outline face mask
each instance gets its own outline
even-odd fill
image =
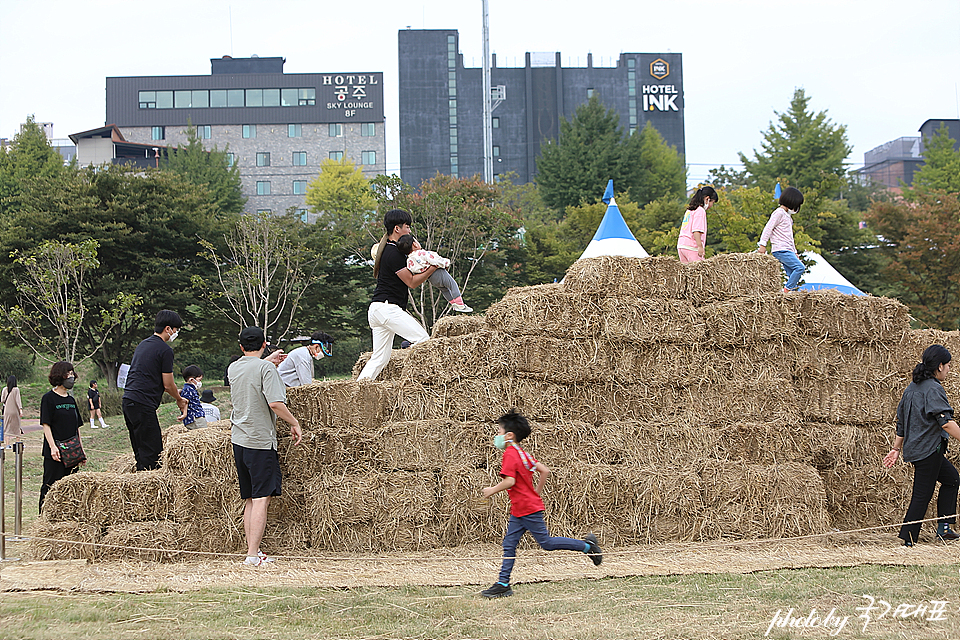
[[[177,337],[179,333],[179,329],[172,334],[171,335],[168,341],[169,342],[173,342]]]
[[[192,383],[195,387],[195,388],[199,390],[202,386],[202,381],[198,379],[197,379]]]
[[[506,450],[507,443],[505,435],[497,435],[494,439],[494,446],[500,450]]]
[[[318,352],[317,354],[313,355],[313,358],[318,361],[323,359],[324,356],[322,352]]]
[[[70,377],[72,378],[67,378],[63,380],[62,386],[68,390],[73,388],[75,384],[75,378]]]

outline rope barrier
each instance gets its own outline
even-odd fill
[[[777,543],[786,543],[819,538],[876,531],[909,524],[920,524],[939,521],[945,518],[955,518],[957,514],[947,516],[847,530],[832,531],[788,537],[697,543],[699,549],[738,547]],[[337,561],[352,560],[374,562],[418,561],[471,561],[504,560],[504,556],[414,556],[320,556],[270,555],[271,558],[289,560],[316,561]],[[87,546],[141,552],[231,558],[244,557],[244,554],[220,552],[213,552],[120,545],[98,542],[69,540],[36,536],[26,536],[17,540],[35,540],[79,546]],[[604,557],[642,554],[648,550],[642,549],[603,552]],[[9,534],[2,534],[8,538],[14,538]],[[510,556],[516,560],[521,556]]]

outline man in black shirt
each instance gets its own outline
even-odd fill
[[[406,257],[396,248],[396,241],[402,236],[411,232],[412,218],[407,211],[395,209],[385,213],[384,224],[386,233],[380,244],[375,262],[374,271],[377,283],[368,312],[368,320],[373,336],[373,351],[370,359],[361,372],[358,379],[375,379],[390,360],[394,338],[398,334],[414,344],[429,339],[429,335],[419,323],[405,311],[410,290],[418,287],[436,271],[437,267],[432,265],[419,274],[414,274],[407,268]]]
[[[140,343],[135,350],[128,374],[122,402],[123,413],[136,461],[136,471],[158,469],[162,445],[162,438],[157,412],[164,390],[175,399],[183,418],[186,414],[187,400],[181,397],[173,377],[173,351],[167,343],[174,340],[183,324],[179,315],[175,311],[161,310],[155,318],[155,333]]]

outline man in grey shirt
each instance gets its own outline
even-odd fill
[[[281,495],[281,474],[277,449],[276,417],[280,417],[291,425],[291,435],[294,445],[298,445],[302,437],[300,425],[285,404],[286,392],[274,361],[260,359],[266,345],[265,334],[259,327],[247,327],[240,333],[241,358],[229,366],[233,409],[231,414],[232,432],[231,437],[241,496],[244,501],[244,527],[248,548],[244,564],[258,566],[271,561],[259,549],[266,525],[267,511],[271,497]]]
[[[327,334],[318,330],[311,335],[309,345],[294,349],[278,367],[278,371],[284,384],[288,387],[301,386],[312,382],[314,370],[314,361],[327,357],[332,356],[332,349],[333,339]]]

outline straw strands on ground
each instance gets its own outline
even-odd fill
[[[580,536],[593,529],[607,545],[796,535],[887,523],[901,519],[910,485],[908,464],[886,471],[879,463],[893,440],[896,405],[925,346],[939,342],[960,353],[959,332],[909,331],[906,308],[892,300],[824,292],[783,293],[777,260],[760,254],[731,254],[686,266],[671,258],[595,258],[574,263],[564,283],[512,289],[483,316],[450,316],[437,323],[431,340],[397,352],[377,381],[326,381],[288,390],[288,405],[305,430],[302,443],[293,445],[287,424],[277,424],[284,495],[272,501],[263,546],[268,553],[293,554],[305,548],[342,552],[404,551],[500,540],[509,510],[505,495],[484,499],[479,489],[499,482],[500,453],[492,445],[496,418],[515,406],[534,422],[526,449],[554,471],[544,493],[549,524],[555,535]],[[227,420],[190,432],[178,424],[166,429],[162,470],[145,473],[76,473],[52,487],[37,534],[77,543],[36,543],[38,557],[177,559],[172,552],[95,551],[83,541],[202,551],[240,551],[243,546],[242,502],[237,489]],[[958,377],[946,381],[948,397],[960,396]],[[119,457],[111,469],[129,471],[130,457]],[[357,375],[370,354],[364,354],[353,371]]]

